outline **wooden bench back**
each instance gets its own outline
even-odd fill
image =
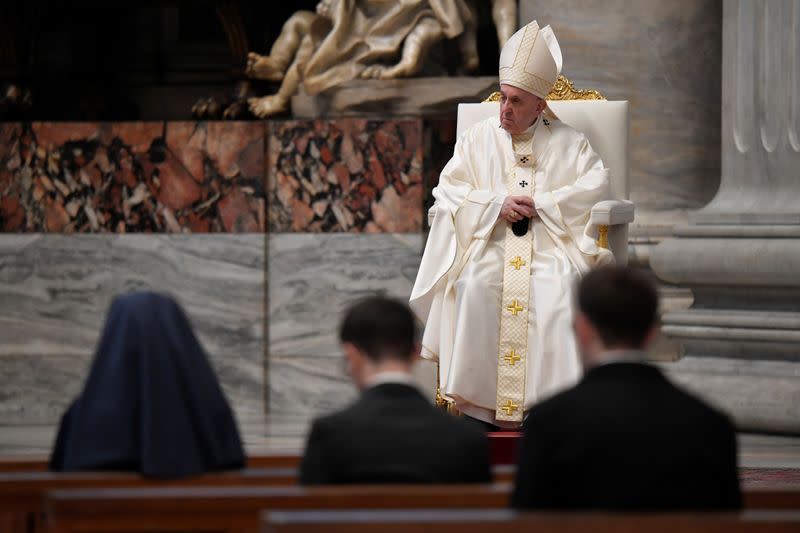
[[[36,472],[47,471],[49,466],[49,456],[34,454],[24,454],[20,455],[10,455],[0,456],[0,473],[7,472]],[[256,454],[247,457],[247,468],[298,468],[301,458],[297,453],[287,452],[278,452],[267,454]]]
[[[25,472],[44,471],[48,470],[49,461],[49,457],[41,455],[9,455],[5,456],[0,456],[0,473],[5,472]]]
[[[65,473],[41,472],[12,472],[0,473],[0,532],[29,532],[37,529],[44,506],[45,495],[48,491],[62,489],[82,489],[112,487],[122,488],[203,487],[247,486],[283,486],[296,484],[297,472],[295,468],[283,468],[270,468],[244,469],[240,471],[208,474],[189,478],[172,480],[156,480],[132,473],[98,472]]]
[[[297,487],[162,488],[54,491],[48,495],[47,511],[55,532],[136,531],[191,531],[201,527],[207,531],[234,532],[253,532],[259,530],[258,517],[262,510],[313,509],[411,509],[415,508],[460,509],[482,508],[505,509],[508,505],[511,489],[510,483],[496,483],[487,485],[399,485]],[[800,510],[800,487],[763,488],[745,492],[745,503],[763,508]]]
[[[377,510],[335,511],[279,511],[265,512],[262,521],[264,533],[421,533],[434,531],[438,533],[511,532],[606,533],[632,533],[636,532],[659,533],[741,533],[760,532],[779,533],[800,531],[800,511],[787,512],[765,511],[734,513],[682,513],[668,514],[618,513],[517,513],[509,510],[487,509],[457,510],[448,509],[395,511]]]
[[[25,460],[16,460],[15,466],[4,472],[0,470],[0,532],[28,532],[40,529],[40,519],[43,509],[44,494],[49,491],[62,489],[125,488],[265,486],[287,486],[297,484],[297,468],[300,458],[295,454],[251,456],[248,460],[249,468],[235,472],[220,473],[175,480],[154,480],[130,473],[99,472],[55,473],[46,471],[46,463],[38,464],[44,469],[25,472],[14,470],[25,465]],[[495,467],[495,479],[509,481],[513,479],[514,468],[507,466]]]
[[[507,506],[510,489],[508,484],[485,485],[380,485],[370,486],[185,488],[84,490],[56,491],[49,494],[46,508],[51,532],[167,531],[185,531],[254,532],[259,530],[259,512],[264,509],[333,509],[382,508],[391,509],[437,507],[456,508],[488,507],[502,508]]]

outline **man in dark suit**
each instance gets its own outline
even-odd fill
[[[574,325],[585,373],[583,379],[573,388],[544,401],[530,410],[525,423],[512,506],[521,509],[618,509],[641,510],[700,509],[736,509],[742,505],[737,473],[737,445],[734,427],[726,416],[670,383],[658,368],[644,363],[644,351],[657,334],[657,293],[650,281],[640,273],[624,267],[604,267],[588,273],[579,284]]]
[[[463,483],[491,481],[488,441],[484,432],[470,422],[450,416],[433,406],[414,386],[411,371],[418,354],[414,319],[409,309],[402,303],[381,297],[374,297],[362,301],[348,310],[340,329],[340,339],[350,375],[357,387],[363,392],[354,404],[340,412],[314,420],[301,466],[300,480],[302,484],[381,483]]]

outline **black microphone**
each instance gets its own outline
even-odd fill
[[[527,232],[530,224],[530,217],[526,217],[512,223],[512,230],[515,235],[520,237],[525,236]]]

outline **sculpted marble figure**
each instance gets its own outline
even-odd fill
[[[250,109],[256,116],[265,117],[288,110],[290,99],[301,85],[307,94],[316,94],[353,79],[392,79],[412,76],[421,70],[429,47],[445,39],[457,40],[463,69],[468,72],[476,70],[479,64],[476,37],[476,13],[468,0],[409,0],[402,2],[389,2],[374,0],[323,0],[317,5],[316,12],[298,11],[286,22],[269,55],[249,54],[246,72],[249,77],[282,83],[277,93],[248,99]],[[514,0],[492,0],[492,11],[501,47],[514,32],[516,23],[516,5]]]

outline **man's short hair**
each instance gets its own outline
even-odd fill
[[[376,296],[364,299],[351,306],[346,313],[340,327],[339,336],[342,343],[350,342],[360,349],[373,361],[379,361],[387,359],[412,360],[416,341],[416,327],[413,315],[407,305],[391,298]]]
[[[608,266],[595,269],[586,274],[578,285],[578,310],[583,313],[597,330],[602,341],[607,346],[622,346],[634,348],[642,348],[648,332],[655,324],[657,319],[658,297],[654,284],[641,272],[628,267]]]

